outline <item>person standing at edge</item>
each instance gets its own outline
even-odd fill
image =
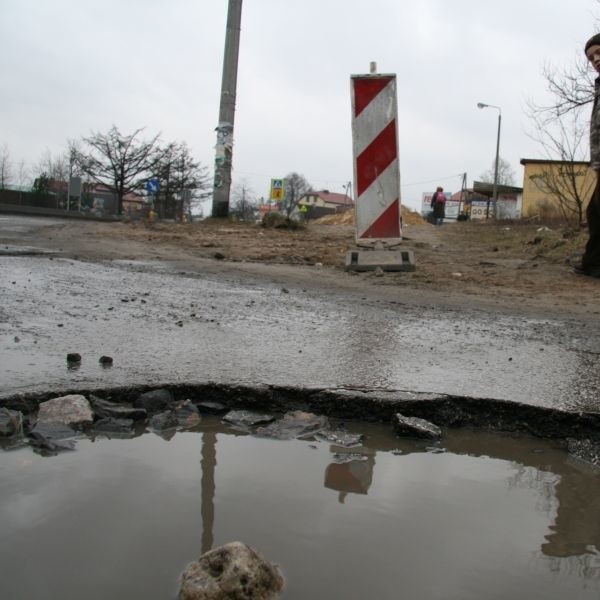
[[[443,188],[438,186],[432,197],[431,202],[431,206],[433,210],[433,214],[434,220],[435,225],[442,225],[443,221],[445,217],[445,208],[446,198],[443,191]]]
[[[590,124],[590,154],[591,168],[596,172],[596,181],[595,188],[586,210],[586,216],[589,233],[589,238],[580,265],[575,266],[575,273],[600,278],[600,105],[599,101],[600,93],[600,76],[595,79],[595,88],[593,105]],[[585,46],[585,53],[588,60],[600,75],[600,34],[596,34],[588,40]]]

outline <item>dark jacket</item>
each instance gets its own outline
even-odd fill
[[[600,104],[599,100],[600,96],[600,77],[598,77],[595,82],[595,88],[593,108],[592,110],[590,126],[590,155],[591,167],[596,171],[600,171]]]

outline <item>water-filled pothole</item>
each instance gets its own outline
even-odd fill
[[[361,446],[345,448],[314,438],[285,441],[255,437],[226,425],[218,417],[206,416],[194,431],[179,432],[169,439],[150,433],[128,439],[86,438],[78,440],[76,450],[44,458],[25,448],[2,452],[0,499],[2,597],[36,599],[176,598],[178,573],[205,550],[233,540],[243,540],[280,566],[287,580],[283,598],[472,599],[503,598],[597,598],[600,590],[600,478],[598,472],[568,457],[561,442],[465,430],[447,430],[438,443],[395,438],[389,426],[345,421],[348,432],[365,434]]]

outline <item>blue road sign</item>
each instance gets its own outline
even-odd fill
[[[148,179],[146,185],[146,190],[150,193],[156,193],[158,192],[160,188],[159,181],[156,179]]]

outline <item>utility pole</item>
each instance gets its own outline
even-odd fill
[[[490,107],[499,110],[498,119],[498,125],[496,147],[496,151],[493,188],[493,214],[494,218],[498,218],[497,211],[498,181],[499,151],[501,127],[501,107],[495,105],[491,105],[480,102],[476,104],[479,109],[481,109]],[[486,214],[486,219],[489,219],[489,210],[490,202],[488,198]]]
[[[216,129],[217,133],[213,195],[212,216],[219,218],[227,218],[229,211],[234,123],[238,62],[241,22],[242,0],[229,0],[228,8],[220,104],[219,123]]]
[[[498,117],[497,143],[496,146],[495,171],[494,177],[493,198],[493,214],[495,219],[499,218],[498,217],[498,180],[499,158],[499,151],[501,128],[501,109],[498,107],[499,112]]]
[[[467,202],[467,173],[465,172],[462,177],[461,190],[461,194],[458,207],[457,222],[461,213],[461,204],[464,212],[465,211]]]

